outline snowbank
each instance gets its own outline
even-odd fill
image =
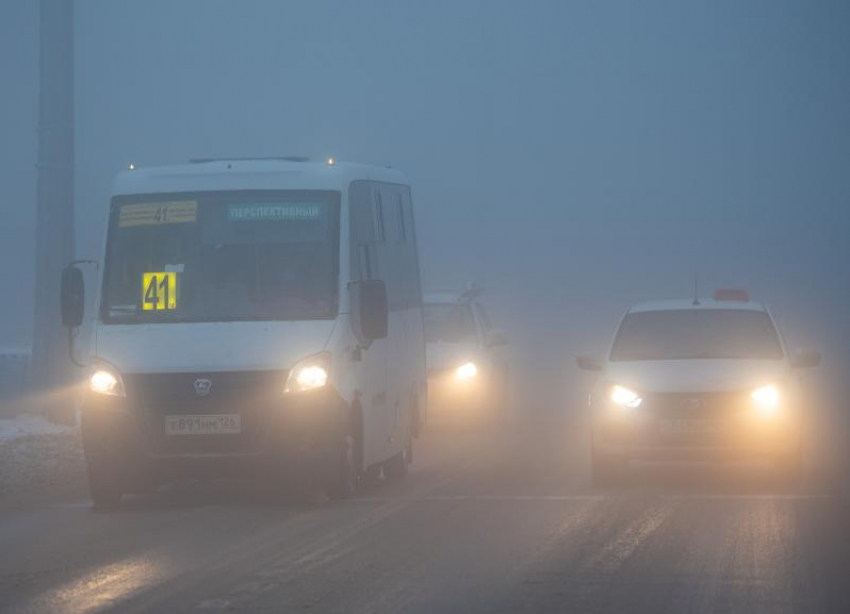
[[[77,426],[72,427],[51,423],[43,417],[35,415],[22,414],[11,418],[0,418],[0,444],[14,438],[30,435],[60,435],[77,433]]]
[[[0,499],[18,492],[36,490],[48,490],[56,486],[76,482],[82,483],[85,468],[80,435],[78,427],[56,425],[39,416],[23,414],[11,419],[0,419]]]

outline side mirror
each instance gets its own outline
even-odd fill
[[[592,371],[602,371],[602,361],[598,357],[590,355],[579,355],[576,360],[577,364],[580,369]]]
[[[509,340],[507,335],[504,331],[500,330],[492,330],[487,333],[486,340],[486,344],[491,347],[504,346],[509,344]]]
[[[354,327],[354,333],[361,345],[367,345],[373,341],[386,338],[388,334],[388,303],[386,285],[383,280],[364,280],[357,282],[353,282],[349,285],[351,296],[352,323]]]
[[[817,367],[821,361],[821,353],[813,350],[797,348],[792,354],[790,362],[792,367],[797,368],[810,368]]]
[[[72,328],[76,328],[81,326],[83,322],[85,303],[85,285],[82,270],[74,266],[69,266],[62,270],[60,297],[62,322],[65,327]]]

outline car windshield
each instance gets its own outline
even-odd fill
[[[611,361],[671,360],[694,359],[782,359],[783,351],[777,333],[768,315],[763,311],[699,309],[643,312],[631,313],[625,317],[616,336],[611,355]]]
[[[337,313],[339,192],[319,191],[266,191],[258,192],[214,192],[118,197],[112,203],[102,310],[103,321],[120,323],[298,319],[332,318]]]
[[[433,303],[424,305],[424,322],[426,342],[441,342],[456,343],[476,339],[476,329],[473,315],[470,306],[466,304],[446,303]]]

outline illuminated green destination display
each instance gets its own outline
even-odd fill
[[[241,221],[319,221],[321,217],[320,205],[307,203],[287,203],[283,204],[267,203],[260,204],[237,204],[228,206],[228,221],[236,222]]]

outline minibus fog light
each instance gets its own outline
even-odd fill
[[[778,388],[775,384],[770,384],[757,389],[751,393],[751,397],[759,414],[766,417],[775,415],[778,412],[780,403],[780,393]]]
[[[93,372],[90,378],[90,390],[95,393],[114,396],[124,396],[123,386],[120,379],[113,372],[101,369]]]
[[[609,395],[610,400],[615,404],[621,407],[632,408],[638,408],[642,402],[642,398],[636,393],[620,385],[614,385],[611,389]]]
[[[467,381],[473,379],[477,374],[477,368],[475,364],[471,362],[467,362],[459,367],[455,371],[455,376],[458,380],[463,381]]]
[[[295,365],[289,374],[285,388],[285,392],[289,393],[296,392],[303,392],[322,388],[326,386],[329,380],[329,374],[330,362],[329,355],[323,353],[306,358]]]

